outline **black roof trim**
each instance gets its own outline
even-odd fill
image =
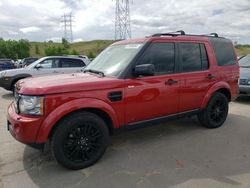
[[[222,37],[218,37],[220,36],[216,33],[204,34],[199,35],[191,34],[186,34],[183,30],[179,30],[179,31],[164,33],[157,33],[150,36],[150,37],[154,37],[169,36],[175,37],[178,36],[204,36],[209,37],[224,38]]]

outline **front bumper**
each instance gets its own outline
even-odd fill
[[[8,107],[7,120],[7,126],[8,130],[13,137],[17,140],[25,144],[30,144],[28,145],[37,144],[43,144],[41,143],[36,143],[36,138],[42,121],[40,116],[26,116],[20,115],[16,113],[14,108],[14,104],[13,103]]]
[[[0,80],[0,87],[1,87],[7,90],[11,90],[11,78],[9,77],[1,77]]]
[[[240,95],[250,95],[250,85],[239,85],[239,89]]]

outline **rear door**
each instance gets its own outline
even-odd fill
[[[205,43],[191,42],[182,42],[178,44],[179,53],[180,69],[180,107],[181,111],[187,111],[196,109],[200,108],[201,105],[207,90],[213,85],[216,81],[215,75],[212,74],[211,68],[209,64],[209,60],[207,52]]]
[[[86,66],[84,62],[80,59],[74,58],[76,59],[72,58],[61,58],[60,63],[60,69],[61,67],[60,72],[63,73],[68,73],[81,72],[82,68]]]

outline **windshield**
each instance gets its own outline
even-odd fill
[[[121,73],[139,51],[143,45],[143,43],[133,43],[135,44],[130,44],[114,45],[107,48],[90,63],[85,69],[86,71],[89,70],[102,72],[104,75],[116,77]]]
[[[250,67],[250,55],[246,55],[246,56],[240,59],[239,62],[240,67]]]
[[[37,64],[41,62],[48,57],[43,57],[45,58],[41,58],[33,62],[24,68],[34,68]]]

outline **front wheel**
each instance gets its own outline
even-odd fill
[[[87,112],[78,112],[67,117],[60,122],[52,138],[51,147],[52,152],[57,162],[67,168],[75,170],[85,168],[97,162],[101,158],[105,151],[109,143],[109,134],[107,126],[102,118],[101,118],[95,114]]]
[[[218,128],[218,127],[222,126],[226,119],[228,114],[228,100],[226,96],[224,94],[216,92],[211,98],[207,106],[202,112],[198,114],[198,118],[201,124],[206,127],[209,128]]]

